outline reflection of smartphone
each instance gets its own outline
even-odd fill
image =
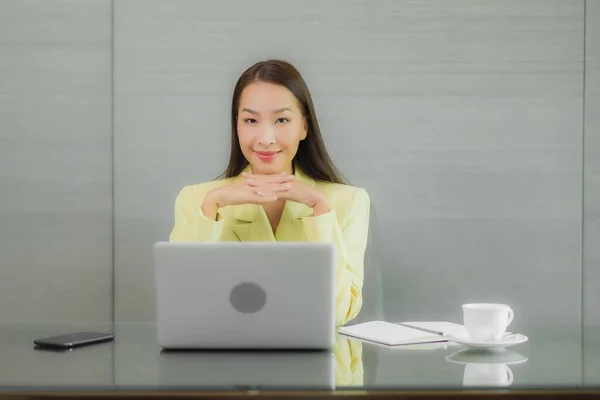
[[[78,332],[44,338],[34,340],[34,344],[44,347],[63,348],[69,348],[86,345],[114,340],[114,334],[110,333],[90,332]]]

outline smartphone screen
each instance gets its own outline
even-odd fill
[[[115,335],[111,333],[93,332],[75,332],[77,333],[72,333],[44,338],[34,340],[34,344],[39,346],[58,347],[65,348],[85,345],[113,340]]]

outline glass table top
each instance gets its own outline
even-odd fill
[[[498,352],[474,351],[452,342],[432,344],[389,347],[338,335],[333,351],[164,351],[157,345],[155,324],[149,323],[81,324],[6,324],[0,324],[0,389],[4,391],[31,390],[53,388],[170,390],[175,389],[214,390],[335,390],[426,389],[452,390],[469,388],[542,389],[575,389],[600,387],[600,327],[582,327],[578,325],[548,326],[532,326],[522,331],[530,340]],[[115,333],[115,341],[63,351],[37,349],[33,344],[33,339],[64,333],[90,330]]]

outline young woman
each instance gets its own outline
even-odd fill
[[[363,266],[368,233],[370,200],[364,189],[344,184],[325,149],[309,90],[299,72],[291,64],[278,60],[268,60],[253,65],[240,76],[233,93],[231,116],[231,150],[229,164],[221,179],[184,187],[175,200],[175,221],[170,240],[211,242],[228,241],[304,241],[333,243],[337,250],[336,303],[336,324],[342,325],[356,317],[362,306]],[[305,291],[310,297],[310,287]]]

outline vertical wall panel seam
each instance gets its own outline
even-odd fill
[[[584,291],[585,275],[585,238],[585,195],[585,180],[586,176],[585,169],[585,153],[586,149],[585,145],[586,105],[586,52],[587,44],[586,40],[587,26],[586,22],[587,18],[587,0],[583,0],[583,62],[582,95],[582,155],[581,186],[582,194],[581,201],[581,275],[580,305],[581,307],[581,353],[582,351],[581,362],[582,384],[585,378],[584,332],[585,328],[585,295]]]
[[[114,323],[116,314],[115,305],[116,301],[115,299],[116,295],[115,291],[116,283],[115,252],[115,248],[116,244],[115,239],[115,54],[115,25],[114,21],[115,15],[115,4],[114,0],[111,0],[111,58],[111,176],[111,232],[112,248],[111,262],[112,274],[111,297],[111,322]]]

